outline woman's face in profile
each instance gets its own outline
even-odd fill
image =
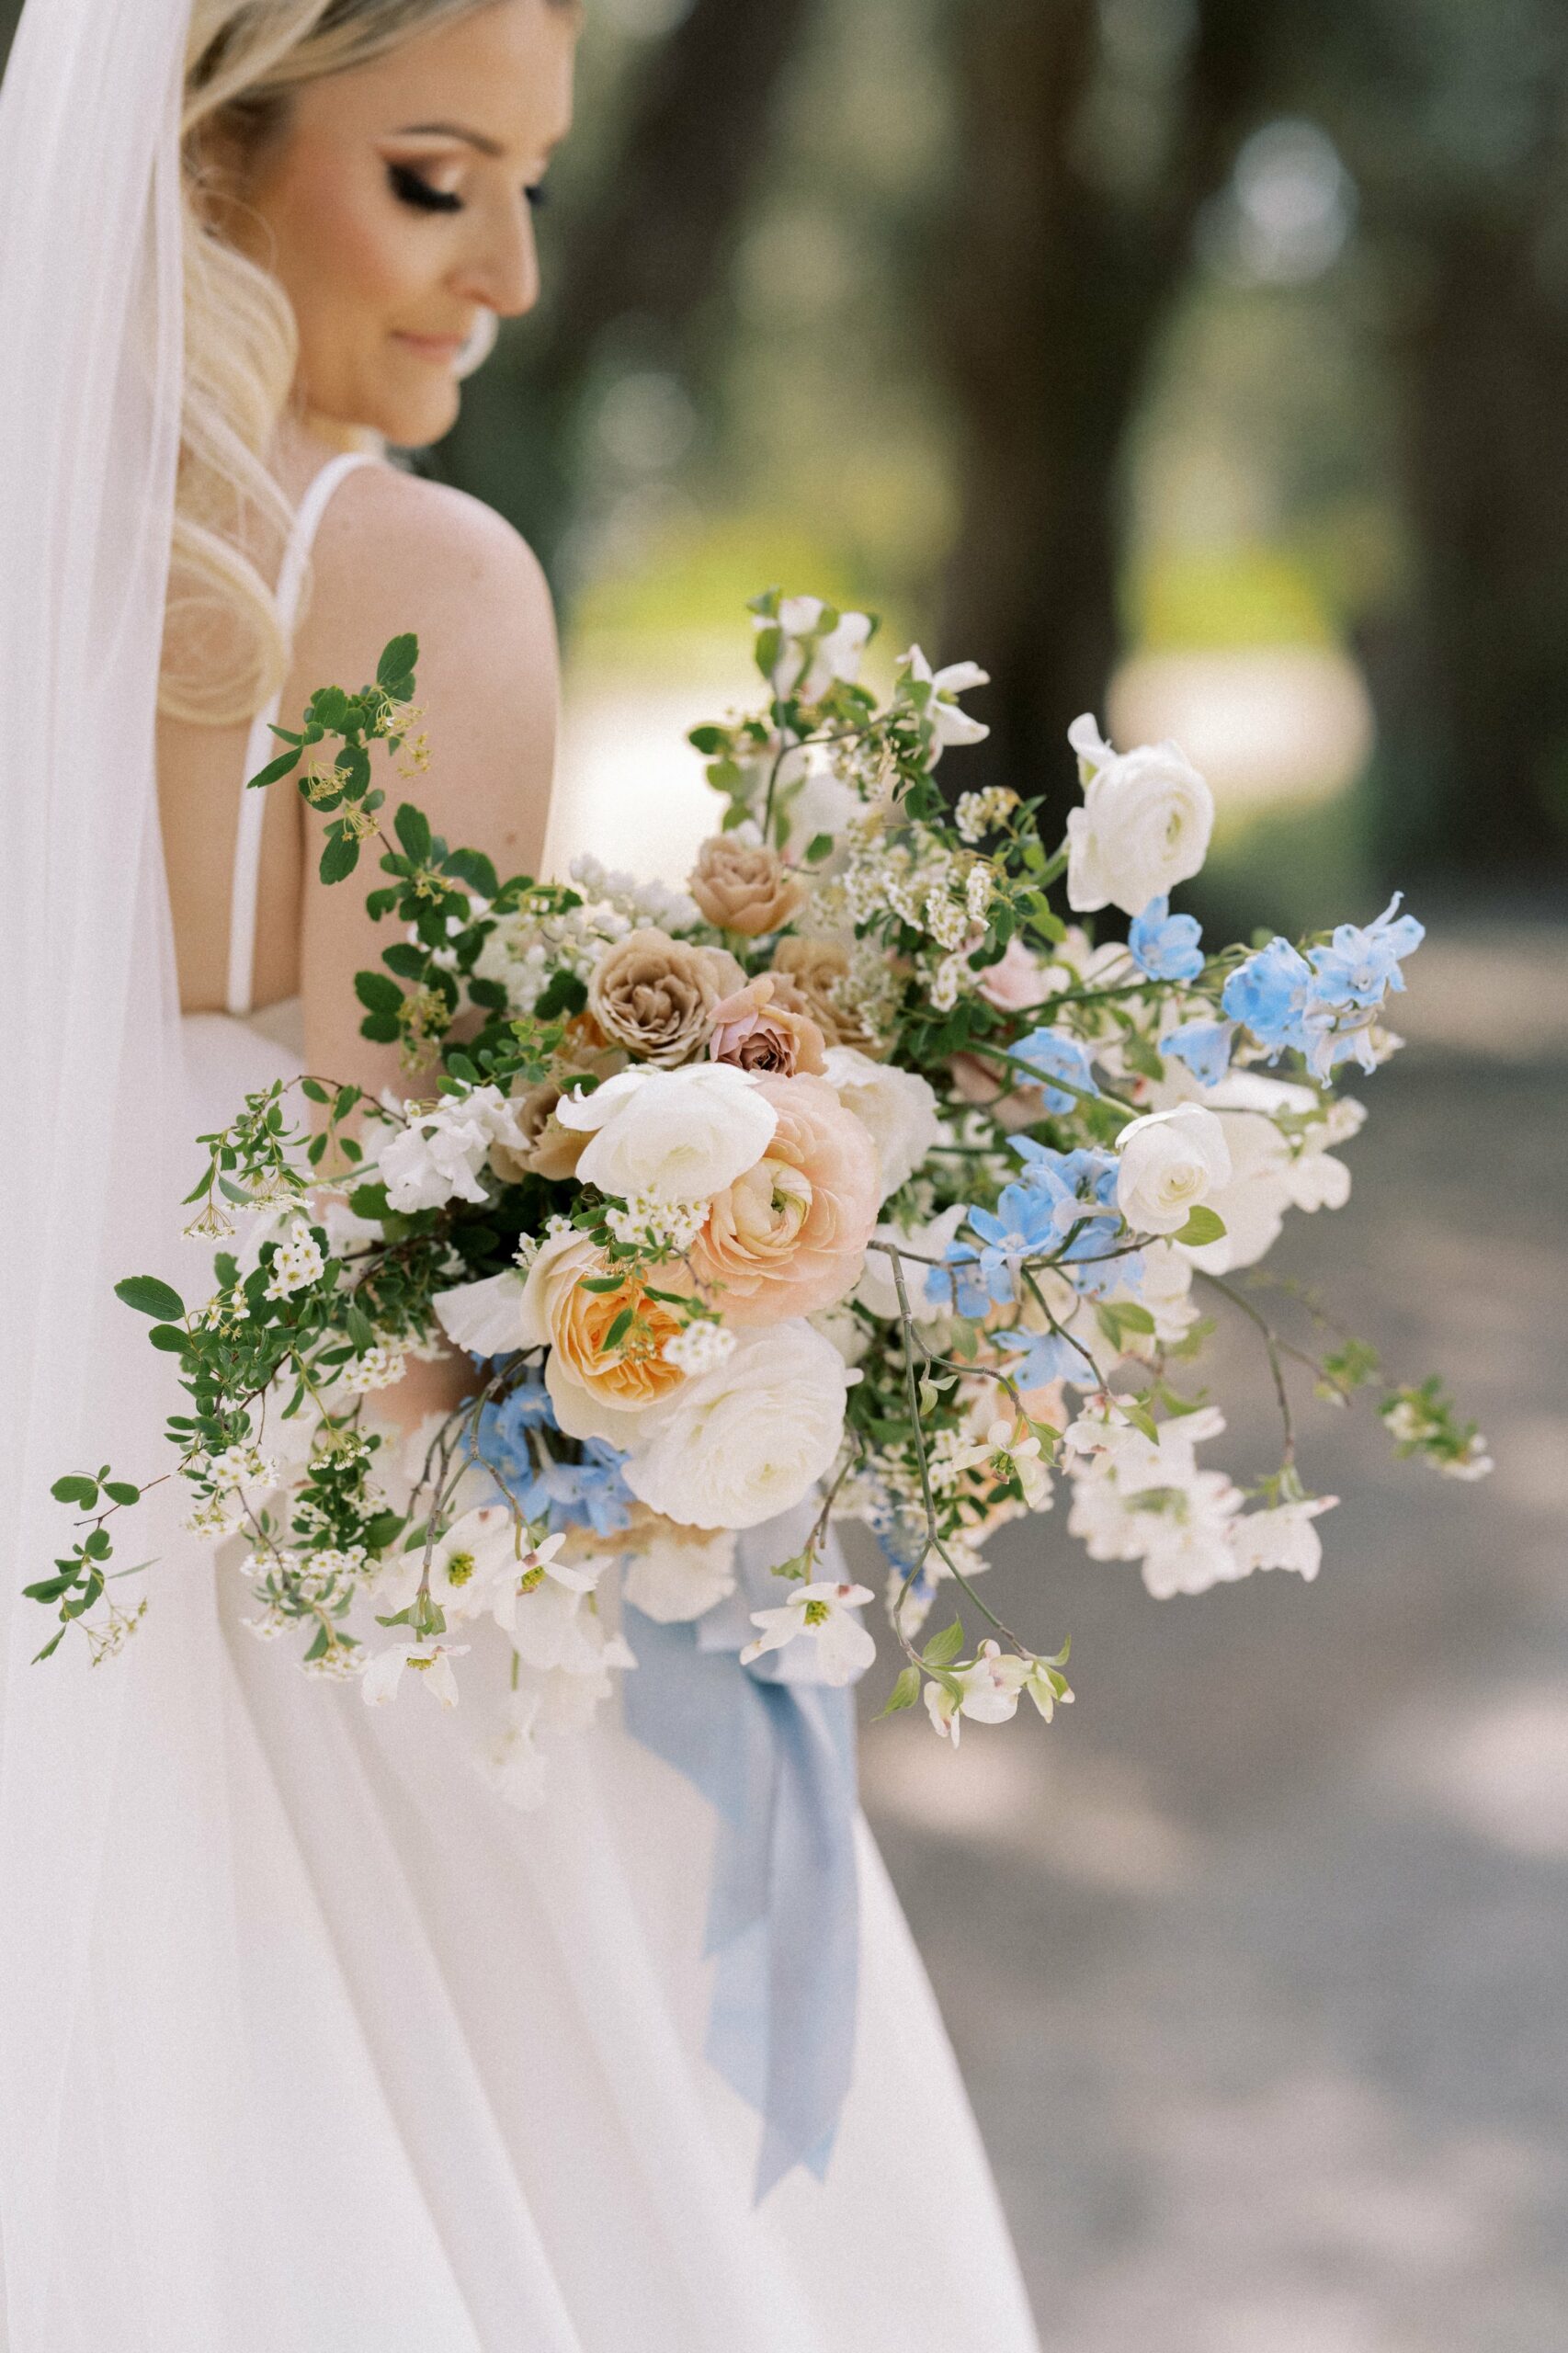
[[[254,158],[244,182],[244,201],[265,227],[248,226],[244,244],[276,274],[291,301],[301,335],[297,388],[306,411],[339,423],[373,427],[396,447],[424,447],[449,430],[460,403],[455,362],[483,313],[512,317],[531,308],[540,289],[532,212],[548,160],[570,124],[577,12],[552,0],[497,1],[405,42],[369,63],[301,86],[282,129]]]

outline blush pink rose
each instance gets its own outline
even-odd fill
[[[809,1013],[787,1002],[790,985],[778,975],[767,973],[750,980],[744,988],[724,998],[713,1009],[710,1053],[712,1058],[760,1074],[821,1074],[826,1070],[823,1030]]]
[[[1040,1005],[1048,995],[1044,979],[1044,969],[1039,958],[1016,936],[1009,940],[1001,959],[980,974],[979,994],[999,1011],[1015,1012]]]
[[[759,1326],[809,1314],[845,1297],[858,1278],[881,1199],[879,1162],[869,1132],[824,1080],[803,1074],[762,1079],[757,1091],[777,1114],[777,1128],[763,1158],[713,1200],[707,1221],[688,1256],[692,1274],[711,1302],[736,1327]]]

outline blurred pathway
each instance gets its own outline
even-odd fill
[[[1279,1574],[1183,1603],[1148,1600],[1131,1568],[1086,1563],[1051,1520],[995,1546],[1005,1614],[1054,1641],[1071,1630],[1077,1704],[1051,1727],[971,1728],[956,1759],[910,1718],[867,1733],[867,1798],[954,2032],[1006,2198],[1050,2353],[1561,2353],[1568,2344],[1568,939],[1457,935],[1415,961],[1409,1052],[1364,1086],[1374,1118],[1355,1146],[1356,1198],[1339,1218],[1296,1219],[1272,1264],[1323,1287],[1414,1378],[1440,1366],[1491,1438],[1500,1467],[1488,1487],[1460,1487],[1392,1461],[1369,1418],[1307,1408],[1303,1443],[1312,1482],[1347,1499],[1324,1525],[1326,1566],[1313,1588]],[[1274,1444],[1256,1382],[1244,1370],[1216,1455],[1242,1471],[1267,1466]]]

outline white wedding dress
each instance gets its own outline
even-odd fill
[[[202,1694],[210,1772],[227,1814],[235,1880],[229,1939],[243,2058],[231,2099],[222,2202],[242,2222],[210,2353],[1031,2353],[1037,2343],[984,2157],[932,1994],[869,1832],[858,1830],[862,1946],[854,2078],[824,2185],[799,2168],[754,2206],[758,2119],[702,2056],[711,1972],[701,1954],[715,1816],[691,1783],[625,1732],[611,1701],[592,1733],[555,1748],[543,1809],[518,1813],[492,1790],[472,1761],[478,1720],[494,1700],[476,1644],[461,1708],[449,1715],[415,1688],[391,1709],[367,1710],[355,1688],[319,1684],[241,1626],[247,1588],[187,1539],[189,1560],[159,1564],[144,1641],[158,1642],[158,1595],[184,1576],[214,1592],[222,1631],[206,1649],[221,1689]],[[186,1017],[191,1134],[226,1121],[244,1091],[296,1069],[273,1011],[263,1025],[227,1014]],[[230,1004],[247,1005],[261,803],[246,795],[237,861]],[[296,582],[311,532],[349,460],[336,460],[304,501],[281,590]],[[105,2352],[88,2313],[57,2353]],[[100,1948],[95,1977],[117,1966]]]

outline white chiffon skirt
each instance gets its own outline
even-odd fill
[[[222,1693],[210,1712],[234,1875],[232,1945],[243,2056],[230,2105],[238,2143],[224,2156],[248,2254],[217,2353],[1035,2353],[1037,2343],[983,2153],[929,1987],[869,1835],[860,1827],[862,1951],[855,2078],[824,2185],[798,2171],[753,2206],[759,2120],[702,2057],[710,1972],[700,1957],[715,1818],[690,1783],[624,1733],[612,1702],[592,1733],[554,1749],[546,1804],[520,1814],[492,1791],[470,1758],[474,1728],[413,1690],[388,1710],[366,1710],[356,1689],[311,1681],[239,1625],[245,1588],[220,1579]],[[222,1016],[187,1020],[194,1112],[204,1128],[230,1115],[239,1093],[296,1065],[277,1043]]]

